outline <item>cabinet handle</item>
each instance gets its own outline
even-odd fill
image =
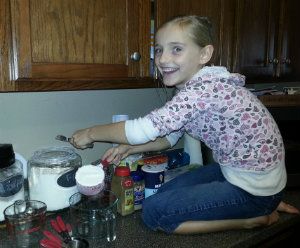
[[[280,63],[279,62],[279,60],[275,58],[273,59],[269,59],[269,63],[276,64]]]
[[[136,52],[132,53],[130,57],[131,59],[131,60],[135,61],[139,61],[141,57],[140,53],[139,52]]]
[[[287,58],[285,59],[284,59],[280,62],[283,64],[289,64],[287,65],[291,64],[291,60]]]

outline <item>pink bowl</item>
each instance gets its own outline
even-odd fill
[[[99,193],[103,190],[104,186],[104,184],[100,184],[93,186],[86,186],[80,185],[78,182],[77,184],[77,188],[79,192],[85,195],[95,195]]]
[[[85,195],[95,195],[101,192],[104,188],[104,177],[105,175],[103,170],[101,166],[89,165],[84,165],[78,169],[75,175],[76,182],[77,188],[79,192]]]

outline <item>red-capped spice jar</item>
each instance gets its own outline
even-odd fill
[[[117,195],[118,199],[118,205],[117,209],[118,213],[122,215],[123,216],[130,214],[134,212],[134,184],[132,179],[130,175],[130,169],[127,167],[123,166],[119,166],[115,168],[115,170],[114,175],[112,179],[111,190]]]

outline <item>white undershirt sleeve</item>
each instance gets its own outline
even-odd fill
[[[155,128],[150,120],[146,118],[141,118],[140,116],[140,118],[132,120],[127,120],[125,123],[125,131],[126,137],[129,143],[129,144],[134,145],[142,144],[146,143],[150,141],[154,141],[159,135],[159,130]]]
[[[171,147],[173,147],[178,141],[182,136],[183,135],[182,132],[178,131],[175,131],[173,132],[168,135],[166,135],[166,137],[168,141],[169,142]]]
[[[160,136],[159,131],[158,129],[153,126],[152,121],[146,118],[141,117],[133,120],[129,120],[125,121],[125,131],[126,137],[129,143],[129,144],[134,145],[142,144],[146,143],[150,141],[154,141],[156,138]],[[168,135],[166,135],[166,137],[172,148],[175,144],[176,144],[182,135],[182,132],[178,131],[174,131]]]

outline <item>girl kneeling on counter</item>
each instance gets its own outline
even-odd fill
[[[287,179],[285,164],[285,151],[282,137],[277,125],[268,110],[249,90],[244,87],[245,79],[242,75],[228,72],[226,68],[215,66],[205,66],[210,60],[214,50],[211,35],[211,27],[207,18],[196,16],[184,16],[174,18],[160,27],[155,37],[155,63],[165,86],[176,86],[177,94],[162,107],[154,110],[145,116],[132,120],[104,125],[99,125],[76,131],[71,138],[71,143],[77,148],[84,149],[93,142],[105,142],[120,143],[118,147],[109,148],[102,157],[115,164],[129,155],[143,152],[164,150],[175,145],[185,132],[191,136],[205,143],[212,151],[216,163],[204,166],[179,176],[163,185],[158,189],[157,193],[145,199],[143,204],[142,217],[145,224],[153,230],[161,230],[168,233],[189,234],[248,228],[272,224],[279,219],[278,211],[299,214],[298,209],[282,201]]]

